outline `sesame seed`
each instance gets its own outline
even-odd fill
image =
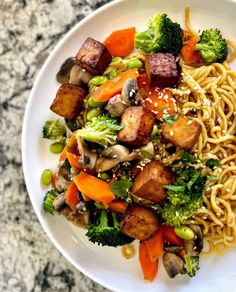
[[[187,125],[191,125],[193,122],[193,120],[189,120],[187,123]]]
[[[171,130],[169,134],[171,135],[169,136],[173,136],[174,134],[173,130]]]
[[[228,187],[226,190],[227,192],[231,192],[231,191]]]

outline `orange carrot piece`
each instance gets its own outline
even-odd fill
[[[116,77],[113,79],[107,81],[97,88],[91,95],[93,99],[97,102],[105,102],[115,95],[121,93],[121,92],[123,85],[127,79],[133,78],[137,78],[139,75],[138,71],[135,69],[131,69],[121,73]]]
[[[52,177],[52,187],[55,188],[57,177],[58,179],[58,173],[57,172],[53,172]]]
[[[104,181],[86,173],[82,171],[79,174],[73,178],[76,185],[79,190],[80,191],[88,197],[93,200],[104,203],[109,203],[115,199],[115,195],[113,193],[110,189],[108,184]]]
[[[67,151],[66,152],[66,156],[68,160],[70,165],[78,170],[84,169],[83,168],[79,163],[78,161],[79,161],[80,156],[74,154]]]
[[[140,243],[139,248],[139,259],[141,267],[143,274],[145,280],[153,281],[155,278],[157,274],[158,268],[158,260],[156,260],[152,262],[150,259],[147,247],[144,241]]]
[[[198,38],[190,32],[188,31],[184,31],[183,41],[184,43],[181,49],[181,53],[184,59],[187,64],[194,64],[199,62],[200,60],[200,53],[194,49],[198,41]]]
[[[156,89],[150,88],[148,92],[147,91],[147,96],[143,99],[145,99],[145,107],[155,114],[157,119],[161,119],[162,118],[164,113],[167,114],[171,115],[175,113],[175,104],[174,100],[170,91],[166,89],[164,89],[154,88]]]
[[[74,211],[78,210],[77,209],[76,206],[79,202],[78,193],[78,189],[75,183],[73,182],[72,181],[68,188],[66,192],[66,204]]]
[[[59,160],[62,161],[66,160],[67,156],[66,153],[67,151],[67,147],[66,144],[62,151],[60,155],[60,156]]]
[[[164,241],[168,242],[167,243],[179,246],[183,246],[183,241],[179,236],[178,237],[174,231],[174,228],[171,226],[166,225],[161,227]]]
[[[124,213],[126,209],[126,205],[125,201],[121,200],[116,200],[112,201],[109,205],[109,209],[114,212],[117,213],[123,214]]]
[[[106,46],[112,56],[125,57],[134,49],[134,44],[135,30],[134,26],[129,28],[120,30],[113,31],[110,36],[107,37],[103,44]]]
[[[144,241],[146,245],[151,262],[157,261],[156,260],[160,257],[161,257],[163,253],[163,249],[164,247],[162,231],[160,230],[157,231],[157,232],[148,239]]]

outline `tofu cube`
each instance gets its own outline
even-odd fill
[[[176,146],[186,150],[190,150],[194,145],[197,141],[201,133],[202,129],[201,124],[197,121],[190,117],[183,115],[179,115],[176,121],[174,121],[173,125],[171,125],[167,123],[164,124],[162,132],[162,136],[167,140],[172,143]]]
[[[175,56],[170,53],[151,53],[146,55],[145,64],[145,66],[149,81],[150,85],[153,86],[162,88],[169,87],[174,87],[178,83],[180,76],[180,68],[176,61],[175,60]]]
[[[147,144],[149,136],[151,134],[155,119],[152,114],[152,113],[148,111],[148,110],[141,106],[131,106],[133,107],[128,107],[124,112],[121,119],[121,123],[124,127],[123,129],[119,131],[118,136],[118,140],[123,143],[133,147],[138,148]]]
[[[139,173],[135,179],[132,191],[136,196],[143,198],[156,203],[159,203],[166,199],[167,193],[164,186],[169,185],[174,183],[174,176],[172,172],[166,167],[156,161],[152,161],[146,165],[143,170]]]
[[[143,240],[147,239],[152,235],[159,229],[161,224],[156,212],[151,209],[137,204],[133,204],[132,206],[127,209],[122,219],[120,226],[122,232],[127,235],[131,237],[136,239]]]
[[[85,92],[82,88],[77,85],[67,83],[61,85],[58,90],[55,98],[53,102],[50,107],[51,110],[57,114],[65,118],[70,120],[74,120],[79,114],[82,110],[85,97]]]
[[[108,50],[103,44],[98,41],[94,39],[89,37],[90,38],[87,38],[78,52],[76,56],[76,60],[78,64],[89,72],[94,75],[102,75],[105,70],[108,66],[108,65],[111,61],[112,57]]]

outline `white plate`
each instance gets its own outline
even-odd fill
[[[191,6],[191,19],[192,25],[196,30],[211,27],[217,27],[221,29],[226,37],[236,41],[236,2],[223,0],[191,0],[187,1],[175,0],[126,0],[124,1],[115,1],[101,8],[75,26],[58,44],[45,63],[35,83],[28,102],[24,120],[22,142],[22,150],[24,173],[28,191],[34,208],[39,220],[50,239],[61,253],[77,268],[92,279],[104,286],[115,291],[202,291],[232,291],[236,291],[236,270],[235,266],[236,258],[236,250],[231,250],[221,257],[214,256],[201,259],[201,268],[195,279],[189,279],[185,276],[179,276],[173,280],[168,278],[161,264],[158,275],[154,283],[144,282],[139,265],[137,256],[131,260],[125,260],[121,255],[119,248],[99,247],[88,242],[83,232],[70,224],[60,216],[45,215],[42,210],[42,201],[45,191],[40,185],[40,176],[43,169],[56,167],[58,158],[54,155],[50,155],[47,142],[43,141],[41,134],[43,123],[54,115],[48,110],[59,85],[54,78],[61,64],[67,57],[75,55],[84,40],[89,36],[101,41],[114,30],[134,26],[139,30],[144,29],[147,25],[148,20],[156,11],[165,12],[175,21],[183,24],[183,12],[186,5]]]

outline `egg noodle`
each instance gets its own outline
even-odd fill
[[[196,110],[196,119],[202,124],[202,132],[199,138],[198,142],[193,151],[201,161],[197,166],[204,173],[210,176],[213,179],[207,181],[204,197],[204,207],[200,209],[198,213],[191,218],[190,222],[202,226],[206,245],[203,254],[220,253],[224,251],[227,247],[236,246],[236,143],[236,73],[231,71],[228,62],[234,60],[236,56],[236,46],[229,40],[228,44],[232,49],[229,59],[222,64],[217,63],[195,67],[187,65],[181,60],[182,74],[182,81],[178,88],[171,91],[178,102],[178,106],[184,115]],[[220,160],[220,166],[212,169],[207,168],[204,162],[210,159],[216,159]],[[189,19],[189,8],[185,8],[185,25],[186,29],[197,35],[191,27]],[[178,155],[177,151],[166,164],[170,164]]]

